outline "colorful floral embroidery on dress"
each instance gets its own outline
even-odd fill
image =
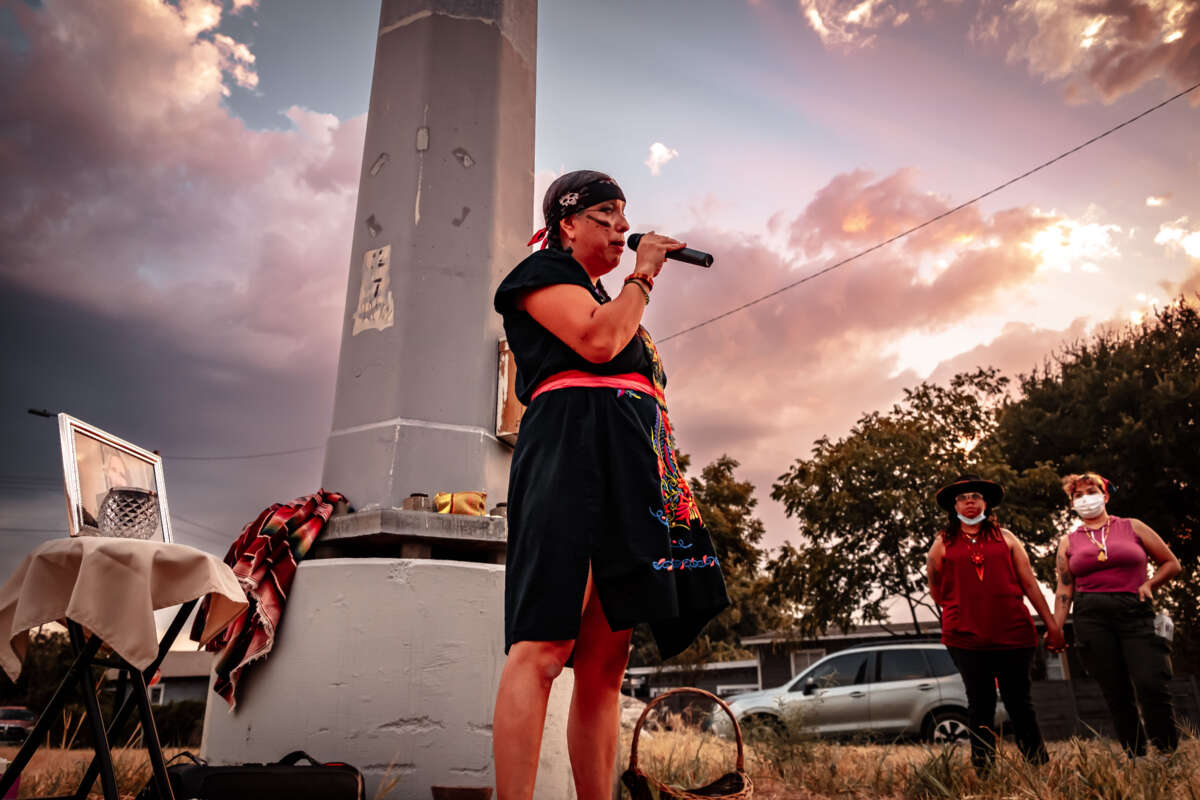
[[[706,567],[715,567],[719,566],[719,559],[714,555],[706,555],[700,558],[670,559],[663,558],[651,563],[655,570],[668,571],[703,568]]]
[[[658,402],[661,409],[666,411],[665,397],[666,377],[662,362],[653,339],[644,327],[639,326],[638,335],[642,342],[651,363],[651,381],[655,389]]]
[[[691,537],[693,523],[703,525],[699,508],[679,467],[676,455],[676,444],[667,412],[665,397],[666,376],[655,344],[647,331],[640,326],[638,332],[651,364],[651,382],[654,388],[656,404],[654,425],[651,434],[651,444],[656,455],[663,506],[661,510],[650,508],[650,514],[670,531],[670,545],[673,550],[687,550],[694,546]],[[660,558],[650,563],[655,570],[666,571],[719,567],[719,560],[714,554],[696,557],[680,558]],[[617,396],[641,400],[643,395],[628,389],[617,389]]]
[[[676,458],[676,445],[667,415],[660,406],[656,411],[656,417],[652,440],[658,463],[661,490],[666,514],[672,528],[690,529],[692,521],[701,522],[701,515],[688,485],[679,468]]]

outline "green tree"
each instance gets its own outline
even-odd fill
[[[1036,463],[1053,463],[1062,474],[1095,470],[1116,484],[1108,509],[1114,514],[1139,518],[1159,532],[1185,569],[1159,596],[1177,622],[1175,668],[1194,672],[1200,669],[1200,574],[1194,567],[1200,554],[1200,384],[1200,305],[1182,298],[1142,324],[1103,332],[1065,347],[1039,369],[1019,379],[1021,397],[1004,408],[995,435],[996,445],[1015,470]],[[1046,499],[1061,508],[1066,530],[1066,499],[1057,486],[1050,488]]]
[[[44,626],[30,632],[28,647],[18,680],[14,682],[5,676],[0,679],[0,705],[25,705],[37,713],[48,703],[56,688],[74,660],[75,656],[65,630],[56,626]]]
[[[739,462],[725,454],[704,467],[699,478],[692,478],[689,483],[721,564],[732,605],[708,624],[691,647],[671,660],[671,664],[688,664],[750,656],[740,645],[741,637],[784,626],[788,622],[768,593],[769,580],[762,568],[767,555],[760,546],[764,531],[763,523],[753,515],[757,501],[753,496],[754,484],[736,479],[735,474]],[[658,663],[660,659],[647,628],[640,625],[634,632],[631,666],[639,666]],[[690,461],[686,455],[678,455],[681,468],[686,471]]]
[[[858,622],[888,622],[892,603],[901,599],[915,625],[921,608],[938,613],[929,598],[924,569],[926,553],[947,519],[932,497],[938,488],[966,471],[1003,483],[1008,494],[998,519],[1024,539],[1047,550],[1055,535],[1052,505],[1043,499],[1057,478],[1052,469],[1038,462],[1022,472],[1009,469],[991,440],[1007,393],[1008,380],[991,367],[954,376],[947,387],[926,383],[904,391],[904,398],[887,413],[874,412],[862,416],[847,436],[834,442],[825,436],[815,442],[810,459],[798,459],[773,487],[772,498],[783,503],[787,514],[799,523],[799,544],[785,543],[770,564],[774,592],[793,601],[799,620],[798,633],[809,635],[825,632],[832,624],[847,631]]]

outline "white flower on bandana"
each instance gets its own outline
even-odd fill
[[[579,192],[569,192],[562,196],[559,201],[563,207],[573,206],[578,203],[580,196]]]

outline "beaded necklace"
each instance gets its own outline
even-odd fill
[[[984,557],[982,546],[979,541],[980,537],[978,532],[974,535],[961,531],[967,542],[968,556],[975,569],[979,580],[982,582],[984,573]]]
[[[1107,538],[1111,521],[1111,517],[1109,517],[1100,530],[1100,540],[1098,541],[1090,528],[1085,525],[1081,526],[1089,539],[1098,549],[1097,560],[1101,562],[1107,561]]]

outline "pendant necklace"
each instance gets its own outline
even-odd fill
[[[1087,536],[1098,549],[1097,560],[1101,562],[1107,561],[1107,538],[1111,517],[1105,523],[1101,529],[1100,540],[1098,541],[1090,528],[1085,525],[1083,527]]]
[[[972,536],[964,531],[963,535],[967,538],[969,559],[974,566],[976,572],[979,580],[982,581],[984,572],[984,555],[979,540],[978,534]]]

